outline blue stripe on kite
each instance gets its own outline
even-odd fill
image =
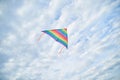
[[[57,31],[59,32],[64,36],[67,38],[68,37],[66,33],[64,31],[60,30]]]
[[[64,31],[64,29],[59,30],[66,35],[68,34]]]

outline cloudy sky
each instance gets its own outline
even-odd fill
[[[120,39],[120,0],[0,0],[0,80],[119,80],[120,78]],[[37,40],[40,35],[42,30],[55,29],[60,28],[68,28],[69,48],[63,50],[59,56],[58,52],[62,45],[58,43],[47,35],[44,35],[39,42]]]

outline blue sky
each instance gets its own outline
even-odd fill
[[[120,0],[0,0],[0,80],[119,80],[120,78],[119,74],[120,74],[120,35]],[[54,29],[61,28],[66,28],[68,29],[69,49],[64,49],[60,55],[58,55],[58,51],[62,46],[47,35],[44,35],[39,42],[37,40],[40,35],[42,30]]]

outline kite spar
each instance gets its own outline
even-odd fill
[[[45,33],[51,37],[58,42],[64,46],[64,47],[63,46],[59,52],[59,55],[63,49],[63,48],[68,48],[68,41],[67,28],[62,28],[64,29],[59,29],[47,30],[41,31],[44,33]],[[42,33],[38,40],[40,40],[43,35]]]

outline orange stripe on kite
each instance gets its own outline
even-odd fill
[[[52,30],[50,31],[56,34],[56,36],[57,36],[67,42],[68,42],[68,39],[66,37],[56,30]]]

